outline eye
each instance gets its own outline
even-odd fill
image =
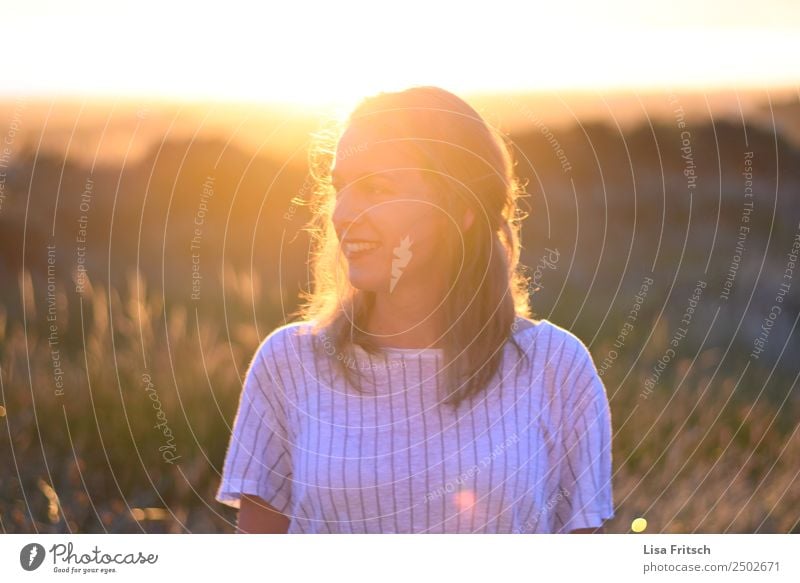
[[[393,185],[385,180],[376,177],[371,179],[367,179],[362,185],[363,191],[369,195],[380,196],[391,195],[395,193]]]
[[[336,200],[340,199],[344,190],[352,190],[352,193],[358,197],[377,197],[390,196],[394,194],[394,190],[389,186],[378,182],[365,181],[360,184],[351,184],[346,187],[338,187],[333,183],[333,193]]]
[[[380,185],[373,184],[368,187],[368,192],[372,194],[379,195],[387,195],[392,193],[391,189]]]

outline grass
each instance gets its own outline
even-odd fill
[[[47,302],[35,299],[34,286],[27,273],[19,280],[27,310],[24,318],[11,318],[0,305],[0,385],[2,401],[0,436],[0,526],[5,533],[122,532],[231,532],[236,512],[213,500],[246,366],[261,338],[282,321],[277,311],[254,320],[254,306],[279,307],[281,294],[229,268],[225,280],[225,313],[189,302],[168,304],[135,273],[117,290],[91,285],[81,298],[57,285],[56,320],[58,345],[48,344]],[[720,349],[704,349],[694,361],[685,358],[675,361],[646,400],[641,395],[641,381],[667,346],[668,335],[658,329],[639,360],[631,341],[604,376],[614,419],[614,481],[617,516],[607,526],[608,532],[628,532],[633,518],[645,516],[649,532],[797,532],[800,509],[798,478],[800,401],[786,389],[791,380],[770,380],[785,390],[759,397],[760,386],[751,380],[737,384],[738,377],[720,365]],[[58,395],[54,375],[54,347],[63,373],[63,393]],[[597,343],[592,350],[596,361],[611,348],[611,339]],[[171,464],[162,456],[166,450],[179,457]]]

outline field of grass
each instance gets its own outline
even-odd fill
[[[213,500],[246,366],[260,339],[281,322],[279,295],[231,269],[225,280],[225,308],[210,312],[191,303],[170,305],[138,275],[132,275],[121,289],[107,289],[97,282],[81,297],[59,285],[51,321],[46,300],[37,298],[28,275],[19,280],[26,305],[25,319],[10,318],[0,305],[0,464],[0,529],[5,533],[124,532],[231,532],[236,512]],[[782,389],[758,396],[761,386],[737,384],[738,375],[720,366],[720,349],[704,349],[693,359],[678,359],[646,399],[641,396],[642,381],[667,346],[668,333],[659,322],[641,357],[634,361],[639,347],[627,346],[603,376],[610,399],[614,426],[614,479],[616,518],[607,525],[608,532],[628,532],[633,518],[645,516],[649,532],[797,532],[800,518],[800,432],[800,398],[788,388],[794,379],[769,379]],[[254,325],[253,304],[271,307],[273,316]],[[611,339],[592,344],[596,362],[609,351]]]

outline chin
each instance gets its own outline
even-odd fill
[[[374,292],[381,291],[384,287],[381,282],[369,277],[350,276],[350,284],[357,289],[366,292]]]

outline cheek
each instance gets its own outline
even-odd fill
[[[435,211],[431,212],[429,206],[427,212],[399,212],[392,214],[386,218],[386,227],[385,240],[389,247],[388,252],[393,259],[400,259],[406,255],[404,249],[409,250],[407,268],[410,272],[438,270],[436,266],[444,260],[443,248],[445,234],[442,228],[442,221],[437,219]],[[406,248],[406,236],[410,245]]]
[[[405,204],[389,205],[374,214],[374,222],[380,229],[385,242],[392,246],[398,245],[408,236],[412,245],[420,249],[433,245],[444,236],[442,211],[434,208],[427,204],[419,203],[417,204]]]

